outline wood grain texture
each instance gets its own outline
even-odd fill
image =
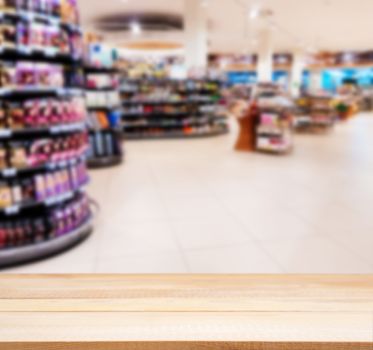
[[[1,275],[0,280],[0,349],[49,350],[71,349],[75,350],[163,349],[167,350],[212,349],[295,349],[365,349],[373,350],[373,276],[332,276],[228,275],[127,275],[55,275],[33,276]]]

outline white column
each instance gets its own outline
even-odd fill
[[[272,29],[268,25],[264,25],[259,32],[259,50],[257,71],[258,75],[258,82],[271,82],[273,77],[273,36]]]
[[[206,68],[208,63],[208,41],[207,18],[207,8],[201,5],[201,0],[185,0],[184,22],[185,38],[186,65],[188,69],[195,68]]]
[[[305,56],[303,52],[299,50],[300,51],[295,51],[293,54],[293,61],[291,69],[290,84],[290,92],[292,96],[292,97],[296,98],[300,96],[301,87],[303,78],[303,72],[306,66],[305,63]]]
[[[322,90],[322,75],[321,77],[322,72],[318,70],[314,70],[310,72],[310,91],[313,93],[320,92],[318,91]]]

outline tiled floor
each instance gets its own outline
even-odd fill
[[[115,169],[94,172],[90,194],[100,203],[101,211],[97,218],[95,233],[90,240],[74,250],[55,258],[7,272],[46,273],[96,272],[101,273],[347,273],[373,273],[373,115],[366,114],[344,125],[340,125],[330,135],[297,135],[294,154],[287,156],[237,153],[233,151],[235,131],[229,136],[198,140],[153,141],[126,143],[127,159],[124,165]]]

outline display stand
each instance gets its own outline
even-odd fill
[[[87,136],[85,122],[86,115],[80,69],[82,55],[81,32],[77,22],[78,14],[74,1],[66,1],[64,9],[57,6],[48,8],[53,12],[48,14],[45,7],[25,2],[8,2],[0,8],[0,21],[2,25],[2,36],[0,56],[1,65],[0,70],[0,268],[7,267],[40,259],[65,251],[88,237],[92,230],[92,217],[88,198],[83,187],[89,182],[86,167]],[[37,41],[38,31],[49,32],[48,40]]]
[[[328,131],[332,129],[335,123],[336,119],[336,114],[332,106],[332,99],[328,96],[324,96],[311,95],[302,98],[297,101],[298,106],[297,111],[295,118],[295,126],[296,130],[300,131],[311,132],[315,133]]]
[[[118,87],[118,73],[114,68],[96,67],[85,67],[86,83],[86,90],[87,106],[89,113],[90,139],[90,150],[88,160],[88,165],[90,169],[97,169],[110,167],[119,165],[123,161],[122,138],[121,132],[119,127],[121,114]]]
[[[293,147],[292,126],[292,118],[286,109],[271,107],[263,107],[265,108],[260,108],[258,125],[256,129],[256,147],[258,151],[277,153],[287,153],[291,151]]]
[[[224,110],[220,104],[220,91],[221,85],[220,81],[198,80],[190,80],[153,79],[133,80],[125,78],[121,85],[121,95],[123,107],[123,129],[126,139],[130,140],[137,139],[182,138],[189,138],[221,135],[229,131]]]

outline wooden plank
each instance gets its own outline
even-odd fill
[[[35,343],[11,343],[1,345],[1,350],[218,350],[308,350],[348,350],[352,349],[357,350],[372,350],[372,344],[368,343],[362,343],[358,344],[354,343],[313,343],[275,342],[231,342],[227,343],[221,342],[119,342],[101,343],[93,342],[67,343],[69,344],[56,342],[50,343]]]
[[[78,350],[167,349],[256,349],[260,350],[285,349],[293,350],[313,349],[373,350],[373,276],[332,276],[228,275],[161,275],[127,275],[47,275],[43,276],[31,275],[1,275],[0,280],[0,350],[17,349],[47,350],[74,349]]]
[[[141,341],[221,341],[282,342],[352,342],[361,343],[373,341],[373,334],[372,313],[322,313],[318,312],[268,313],[243,312],[235,313],[209,312],[201,313],[189,312],[185,313],[151,312],[132,313],[112,312],[101,313],[91,312],[86,313],[72,312],[53,312],[9,313],[3,312],[0,317],[0,338],[3,342],[14,341],[51,342],[55,341],[64,342],[76,342],[87,341],[96,342]]]
[[[290,297],[299,299],[320,301],[338,298],[352,302],[371,302],[373,290],[373,275],[344,276],[312,275],[303,276],[299,275],[223,275],[145,275],[141,276],[131,275],[47,275],[43,276],[27,275],[1,275],[0,280],[0,299],[59,299],[63,298],[76,299],[95,298],[93,299],[109,298],[174,297],[183,298],[192,296],[229,298],[234,297]]]

